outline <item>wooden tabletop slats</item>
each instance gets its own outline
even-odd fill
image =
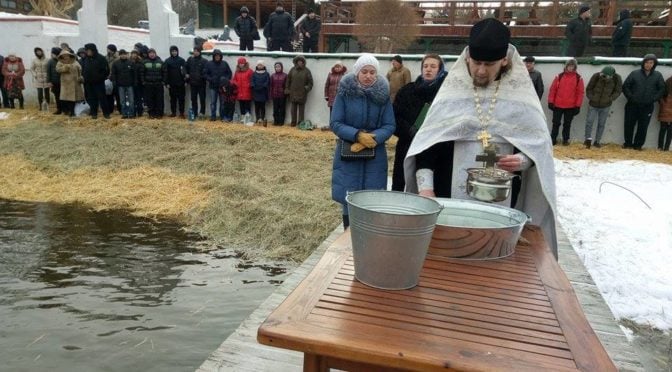
[[[354,370],[370,370],[373,365],[400,370],[529,371],[551,370],[616,371],[614,366],[584,316],[571,286],[548,249],[538,228],[526,226],[523,241],[512,256],[494,261],[460,261],[434,255],[427,255],[418,287],[409,290],[395,291],[381,290],[364,285],[355,279],[349,236],[347,232],[329,248],[322,259],[308,276],[259,328],[258,339],[263,344],[303,351],[306,356],[303,370],[327,371],[329,366],[339,366]]]

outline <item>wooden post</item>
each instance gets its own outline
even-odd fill
[[[222,0],[223,12],[223,24],[222,29],[223,27],[223,26],[228,24],[228,0]]]
[[[260,14],[261,9],[260,5],[260,1],[258,0],[255,1],[256,5],[256,13],[255,11],[257,25],[259,26],[260,24],[261,15]]]
[[[604,24],[608,26],[610,26],[613,24],[616,12],[617,4],[616,5],[616,0],[609,0],[607,12],[606,10],[606,19],[604,20]]]
[[[559,4],[558,5],[559,0],[554,0],[553,3],[553,7],[552,5],[553,11],[551,12],[550,23],[552,25],[556,25],[558,24],[558,20]]]
[[[667,26],[672,26],[672,6],[668,8],[667,22]]]
[[[500,4],[498,17],[497,17],[499,21],[504,22],[505,16],[505,11],[506,7],[505,6],[505,2],[501,1]]]
[[[451,26],[455,25],[456,17],[456,4],[455,2],[451,2],[450,4],[449,23]]]

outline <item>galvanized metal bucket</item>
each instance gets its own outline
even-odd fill
[[[398,290],[411,288],[417,285],[420,274],[439,213],[443,207],[433,199],[407,193],[378,190],[350,192],[345,198],[348,204],[355,271],[355,278],[366,285],[383,289]]]

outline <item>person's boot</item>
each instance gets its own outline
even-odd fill
[[[349,228],[350,223],[349,220],[349,215],[344,215],[346,214],[342,215],[343,221],[343,225],[345,231],[348,227]]]
[[[266,127],[267,127],[267,123],[268,123],[266,119],[264,119],[263,122],[263,126]]]
[[[592,140],[589,138],[584,141],[584,146],[587,148],[585,149],[590,149],[592,144]]]
[[[569,146],[570,143],[569,140],[563,140],[562,143],[563,146]]]
[[[597,148],[601,148],[602,146],[599,142],[595,141],[593,143],[593,147]]]

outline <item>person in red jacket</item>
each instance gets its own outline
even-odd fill
[[[240,57],[237,61],[236,71],[231,82],[237,87],[237,100],[239,104],[240,112],[241,116],[251,113],[252,88],[251,83],[253,72],[249,67],[249,63],[244,57]]]
[[[564,68],[564,71],[555,77],[551,86],[548,97],[548,106],[553,112],[551,137],[553,146],[557,143],[557,138],[560,126],[563,125],[562,136],[562,144],[565,146],[569,145],[570,132],[572,119],[579,113],[582,104],[584,93],[584,83],[582,78],[577,72],[577,64],[576,60],[572,58],[567,61]],[[564,116],[564,123],[560,123]]]

